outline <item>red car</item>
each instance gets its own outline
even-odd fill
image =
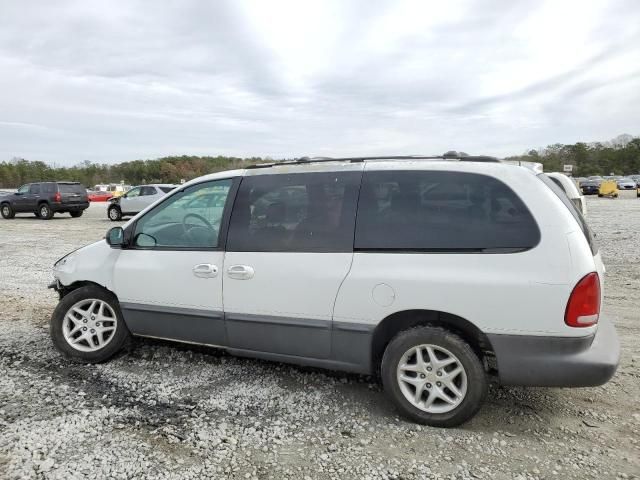
[[[114,195],[110,192],[96,191],[88,191],[87,194],[90,202],[105,202],[112,198],[113,196]]]

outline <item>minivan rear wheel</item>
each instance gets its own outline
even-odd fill
[[[383,384],[386,392],[401,413],[408,418],[416,422],[437,427],[451,427],[460,425],[474,416],[481,407],[486,396],[488,385],[486,374],[482,363],[469,344],[457,335],[440,327],[422,326],[403,331],[391,340],[384,352],[381,371]]]
[[[123,348],[130,338],[130,333],[124,321],[117,298],[110,292],[98,286],[90,285],[73,290],[60,301],[52,315],[50,323],[50,334],[56,348],[67,358],[84,363],[97,363],[107,360]]]

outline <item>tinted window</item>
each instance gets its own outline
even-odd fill
[[[540,241],[539,229],[528,209],[511,189],[495,178],[479,174],[439,171],[375,171],[365,173],[360,195],[356,228],[355,248],[363,250],[382,250],[483,251],[517,251],[533,247]]]
[[[140,195],[143,196],[155,195],[156,194],[156,190],[155,187],[147,186],[141,188],[141,192]]]
[[[31,184],[30,186],[29,193],[32,194],[39,194],[40,192],[40,185],[38,184]]]
[[[82,194],[86,193],[86,190],[82,185],[78,184],[58,184],[58,188],[60,193],[71,193]]]
[[[293,251],[300,252],[352,252],[356,202],[361,172],[334,172],[330,173],[279,174],[245,177],[242,181],[231,219],[227,251],[277,252]]]
[[[217,248],[224,207],[233,181],[229,179],[209,182],[195,185],[173,195],[146,214],[137,222],[134,234],[134,242],[136,246],[143,247],[205,248]]]
[[[44,183],[46,184],[42,184],[42,191],[45,193],[55,193],[56,191],[55,184],[51,183]]]
[[[158,187],[162,192],[167,193],[168,193],[174,189],[176,187]]]

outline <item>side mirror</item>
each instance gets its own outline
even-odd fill
[[[112,227],[107,233],[105,237],[106,241],[110,246],[114,247],[118,247],[124,245],[124,230],[120,227]]]

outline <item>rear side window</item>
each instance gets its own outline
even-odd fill
[[[141,192],[140,195],[143,196],[147,196],[154,195],[156,194],[156,190],[155,187],[147,186],[145,186],[141,188]]]
[[[40,194],[40,184],[31,184],[29,191],[30,194]]]
[[[175,187],[158,187],[161,191],[165,193],[169,193],[171,191],[175,189]]]
[[[234,207],[231,220],[227,245],[227,251],[278,252],[351,252],[353,248],[353,237],[357,197],[361,172],[333,172],[329,173],[317,173],[262,175],[243,178]]]
[[[581,212],[577,208],[575,204],[568,198],[564,191],[557,186],[549,177],[543,174],[539,174],[538,178],[549,187],[569,210],[578,223],[589,244],[589,245],[594,256],[598,251],[598,246],[594,234],[586,222]]]
[[[527,250],[537,245],[540,239],[540,231],[530,212],[514,191],[500,181],[490,176],[470,173],[439,171],[373,171],[365,173],[361,190],[356,224],[355,247],[359,251],[379,250],[454,252],[511,252]]]
[[[42,184],[42,189],[43,193],[55,193],[56,191],[55,184],[51,183],[44,183],[46,184]]]
[[[85,188],[82,185],[78,184],[58,184],[58,189],[60,193],[68,193],[85,194],[86,192]]]

